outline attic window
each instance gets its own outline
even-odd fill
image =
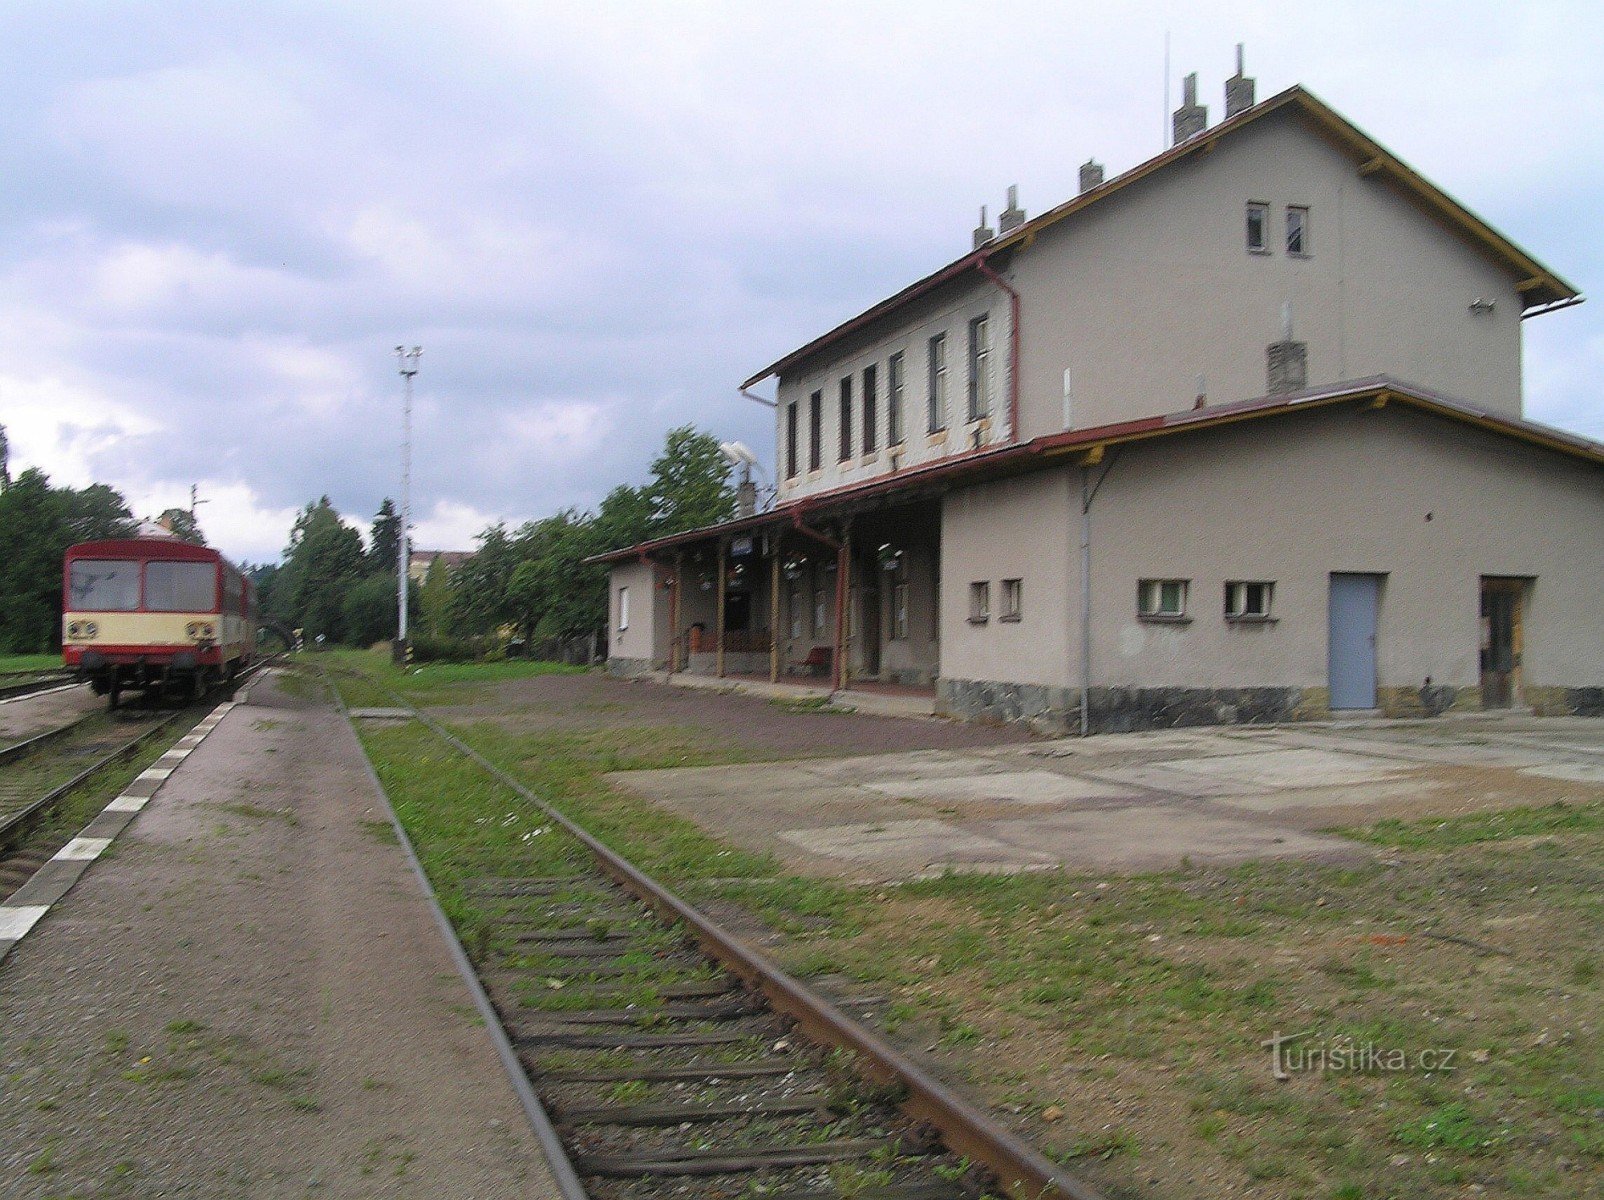
[[[1269,217],[1269,205],[1261,202],[1248,202],[1246,209],[1246,249],[1252,253],[1269,253],[1268,235]]]
[[[1307,207],[1289,206],[1286,211],[1286,248],[1289,256],[1306,257],[1310,254],[1309,237],[1309,211]]]

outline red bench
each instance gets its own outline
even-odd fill
[[[814,646],[803,661],[802,666],[808,673],[821,676],[830,674],[833,664],[833,648],[826,646]]]

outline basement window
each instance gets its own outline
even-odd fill
[[[1269,254],[1268,232],[1270,207],[1267,203],[1257,202],[1249,202],[1246,207],[1246,248],[1250,253]]]
[[[1268,621],[1272,619],[1273,582],[1263,581],[1232,581],[1225,584],[1224,600],[1226,620],[1240,622]]]
[[[1286,249],[1289,256],[1306,257],[1310,255],[1309,228],[1309,211],[1307,207],[1289,206],[1286,211]]]
[[[971,624],[983,624],[989,622],[990,612],[990,581],[974,581],[969,586],[969,615],[968,619]]]
[[[1019,622],[1022,618],[1022,579],[1004,579],[1001,584],[1001,608],[999,620],[1005,622]]]
[[[1143,620],[1164,621],[1186,621],[1186,607],[1189,581],[1180,579],[1144,579],[1139,582],[1138,593],[1138,614]]]

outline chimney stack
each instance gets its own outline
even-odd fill
[[[757,507],[757,488],[749,473],[740,482],[737,489],[737,517],[749,517],[755,515]]]
[[[1239,43],[1236,47],[1236,74],[1225,82],[1225,118],[1228,119],[1253,106],[1255,102],[1255,80],[1244,76],[1244,45]]]
[[[1307,385],[1307,344],[1293,340],[1292,310],[1289,301],[1282,308],[1282,340],[1267,346],[1267,396],[1285,395],[1303,390]]]
[[[1105,178],[1103,165],[1099,163],[1094,159],[1090,159],[1079,168],[1079,192],[1083,194],[1103,184]]]
[[[1173,113],[1173,142],[1177,145],[1198,135],[1206,129],[1208,123],[1206,106],[1197,103],[1197,74],[1193,73],[1186,76],[1183,82],[1183,104]]]
[[[995,231],[987,225],[987,207],[983,205],[980,209],[979,223],[973,232],[973,248],[978,249],[995,237]]]
[[[1007,192],[1008,206],[999,216],[999,233],[1006,235],[1026,222],[1026,212],[1017,205],[1017,185],[1010,185]]]

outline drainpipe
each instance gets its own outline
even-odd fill
[[[1010,306],[1009,395],[1008,399],[1011,440],[1016,443],[1022,440],[1019,418],[1019,367],[1021,299],[1017,290],[992,268],[985,257],[977,261],[977,269],[989,280],[1000,288],[1009,296]]]
[[[1081,675],[1079,726],[1080,735],[1084,737],[1089,735],[1089,693],[1091,678],[1091,501],[1090,466],[1081,466],[1081,521],[1080,544],[1081,594]]]
[[[725,677],[726,603],[727,582],[726,584],[728,544],[722,537],[718,544],[718,575],[716,599],[716,614],[715,675],[719,678]]]
[[[777,527],[771,544],[770,621],[770,683],[777,683],[779,678],[781,604],[780,599],[781,577],[781,557],[783,546],[782,531]]]
[[[822,543],[836,551],[837,563],[836,601],[834,646],[832,654],[832,691],[840,691],[843,685],[844,635],[845,602],[844,591],[847,569],[847,550],[844,543],[805,524],[803,520],[804,512],[799,508],[793,512],[793,526],[797,531]]]

